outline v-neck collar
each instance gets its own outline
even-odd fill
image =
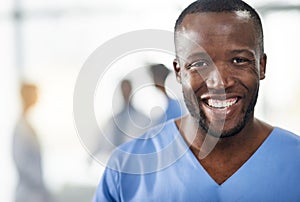
[[[199,169],[211,184],[219,188],[225,187],[226,186],[236,179],[238,179],[238,177],[248,166],[252,164],[253,161],[259,156],[264,154],[264,150],[268,147],[269,143],[272,139],[277,129],[276,127],[274,128],[273,129],[269,135],[263,142],[259,147],[250,157],[244,164],[240,167],[228,178],[221,184],[218,184],[211,176],[201,164],[195,156],[182,136],[176,125],[175,121],[172,121],[173,128],[176,130],[177,135],[181,136],[180,137],[180,141],[184,144],[185,144],[186,150],[186,155],[188,155],[192,161],[195,167]]]

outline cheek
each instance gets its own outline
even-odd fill
[[[235,71],[231,73],[233,74],[235,79],[241,82],[240,83],[245,86],[250,90],[255,89],[259,86],[260,79],[259,66],[257,66],[253,65],[252,67],[248,67],[243,69],[235,69]]]
[[[190,85],[182,85],[182,89],[185,101],[188,101],[190,105],[195,105],[193,106],[197,105],[198,101],[198,99],[194,91],[191,87]]]
[[[196,92],[197,91],[204,86],[205,88],[206,86],[205,82],[204,80],[200,74],[189,72],[182,72],[182,85],[185,90],[188,91]]]
[[[240,87],[244,89],[245,89],[245,96],[249,98],[246,98],[250,100],[253,99],[255,97],[257,92],[259,88],[259,83],[260,81],[258,77],[253,75],[247,74],[249,75],[245,75],[239,80],[240,82]]]
[[[252,77],[257,77],[259,80],[260,74],[260,70],[259,65],[257,65],[251,69],[251,74],[254,76]]]
[[[249,77],[257,78],[259,81],[260,73],[260,67],[259,62],[258,60],[255,64],[251,65],[247,68],[245,68],[244,73],[244,74],[248,74]]]
[[[190,99],[192,96],[193,94],[194,96],[194,92],[190,84],[186,83],[182,83],[182,91],[185,97],[186,97]]]

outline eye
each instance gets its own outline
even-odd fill
[[[197,67],[204,67],[208,66],[208,63],[205,61],[196,61],[198,62],[194,62],[188,65],[188,68]]]
[[[250,60],[245,58],[237,57],[238,58],[233,58],[232,62],[235,64],[240,65],[246,64],[250,63]]]

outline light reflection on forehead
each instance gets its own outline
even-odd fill
[[[235,13],[238,17],[243,18],[249,20],[251,19],[251,15],[249,11],[244,11],[240,10],[242,11],[235,11]]]

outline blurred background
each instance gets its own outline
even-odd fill
[[[102,165],[92,160],[77,134],[73,118],[73,93],[77,76],[83,64],[90,54],[104,42],[126,32],[149,28],[173,31],[174,23],[183,8],[193,1],[183,0],[146,1],[130,0],[125,1],[117,0],[106,1],[102,0],[52,0],[0,0],[0,91],[2,95],[0,101],[0,132],[1,136],[0,157],[0,201],[7,202],[14,202],[16,195],[16,190],[19,176],[13,159],[15,126],[24,112],[20,92],[20,82],[24,81],[35,84],[38,88],[38,100],[26,116],[35,132],[40,148],[39,152],[43,172],[44,184],[57,201],[91,201],[96,186],[104,169]],[[266,79],[262,83],[256,112],[258,117],[272,124],[300,134],[299,116],[300,112],[300,61],[299,56],[300,38],[300,0],[245,0],[261,13],[265,34],[265,48],[268,58]],[[114,72],[114,76],[108,79],[109,86],[95,95],[95,112],[99,126],[104,125],[109,121],[112,112],[110,101],[115,92],[119,93],[115,99],[121,99],[121,91],[117,90],[121,79],[135,68],[145,66],[150,63],[163,63],[171,70],[174,56],[165,54],[151,53],[135,54],[115,63],[116,69],[122,69]],[[149,117],[153,106],[160,106],[166,110],[166,102],[161,94],[153,87],[144,92],[137,93],[132,103],[139,112]],[[170,73],[166,82],[176,87],[174,74]],[[151,75],[145,73],[145,79],[150,79]],[[156,95],[160,98],[154,100],[150,98]],[[120,111],[122,102],[118,106],[114,106]],[[97,101],[102,100],[101,106]]]

